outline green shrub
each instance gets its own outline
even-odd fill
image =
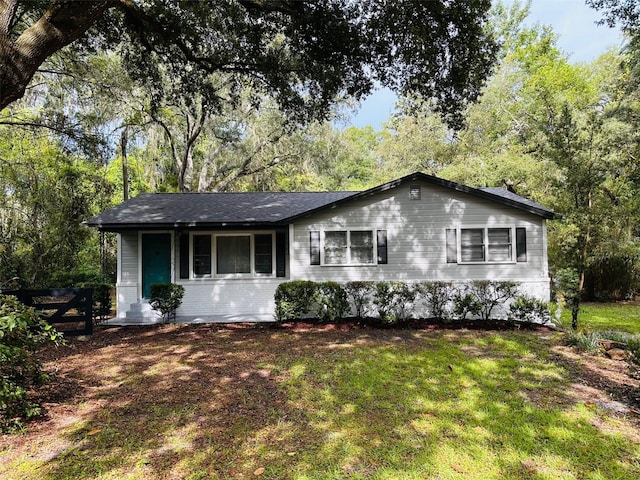
[[[417,292],[413,285],[405,282],[392,282],[395,292],[395,304],[394,306],[397,319],[403,323],[409,319],[414,309]]]
[[[603,351],[603,347],[600,341],[602,337],[599,332],[579,332],[571,329],[567,335],[567,344],[576,347],[577,349],[591,353],[600,353]]]
[[[395,281],[389,282],[375,282],[375,294],[373,302],[377,308],[377,313],[380,320],[385,323],[391,323],[404,322],[409,318],[416,296],[416,292],[414,288],[405,282]]]
[[[508,321],[516,322],[542,324],[546,324],[550,322],[551,316],[548,303],[527,295],[521,295],[516,298],[515,301],[510,304],[508,316]]]
[[[112,308],[112,298],[111,293],[112,289],[112,285],[107,283],[92,283],[83,283],[78,286],[82,288],[90,288],[93,290],[92,303],[92,313],[94,321],[110,315]]]
[[[350,307],[345,289],[339,284],[335,282],[328,281],[317,284],[316,307],[315,317],[319,320],[325,322],[331,322],[345,317],[349,311]]]
[[[277,288],[274,297],[275,303],[275,316],[277,321],[286,321],[299,319],[312,313],[312,308],[316,302],[316,298],[318,294],[318,284],[312,281],[300,280],[281,283]]]
[[[475,316],[480,314],[482,306],[477,297],[470,291],[468,286],[466,285],[455,289],[452,299],[453,305],[453,312],[457,320],[465,320],[468,314],[469,315]]]
[[[54,273],[49,280],[49,286],[54,287],[68,288],[71,287],[79,287],[85,284],[93,283],[94,284],[102,283],[103,279],[99,270],[93,269],[86,269],[88,270],[80,269],[82,270],[63,271]]]
[[[480,305],[478,313],[483,321],[489,320],[495,307],[503,305],[510,300],[516,295],[518,287],[518,282],[504,281],[477,280],[470,283],[470,291],[476,298]]]
[[[366,281],[352,281],[345,284],[344,288],[348,296],[351,300],[355,313],[355,316],[360,319],[364,318],[368,312],[374,294],[375,286],[374,282]]]
[[[33,308],[27,307],[11,296],[0,295],[0,431],[11,431],[21,428],[23,420],[27,420],[39,415],[42,407],[29,398],[29,391],[36,389],[44,383],[48,377],[42,370],[40,361],[36,357],[37,350],[46,344],[57,345],[62,341],[61,335],[52,327],[43,321]]]
[[[450,306],[452,295],[454,291],[454,287],[451,282],[433,281],[431,282],[422,282],[416,286],[417,291],[420,296],[424,297],[426,303],[431,313],[432,317],[441,320],[449,320],[451,315]]]
[[[171,283],[159,283],[150,285],[150,304],[153,309],[159,311],[162,315],[165,321],[171,318],[175,318],[175,313],[176,311],[182,303],[185,291],[183,286]]]
[[[376,306],[377,314],[379,319],[384,322],[392,322],[396,320],[393,309],[395,297],[395,293],[393,288],[391,282],[375,282],[375,294],[373,302]]]

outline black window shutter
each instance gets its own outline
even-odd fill
[[[527,262],[527,253],[526,232],[526,228],[522,227],[518,227],[520,228],[516,228],[516,252],[517,262]]]
[[[457,263],[457,236],[456,229],[446,229],[446,249],[447,263]]]
[[[189,279],[189,234],[186,232],[181,232],[179,235],[179,279]]]
[[[287,232],[276,232],[275,236],[276,240],[276,277],[286,277],[286,264],[287,242]]]
[[[377,264],[388,264],[387,236],[387,230],[377,230]]]
[[[310,231],[310,265],[320,265],[320,231]]]

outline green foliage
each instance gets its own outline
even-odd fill
[[[63,287],[61,288],[81,287],[88,283],[94,284],[96,283],[100,283],[102,279],[100,272],[96,269],[87,270],[82,268],[81,270],[65,271],[58,271],[53,273],[50,277],[47,283],[52,288]]]
[[[0,431],[11,431],[21,428],[23,420],[28,420],[39,415],[42,408],[30,398],[30,391],[38,389],[47,379],[36,353],[43,345],[58,345],[61,341],[61,336],[54,328],[44,322],[33,308],[27,307],[11,296],[0,295]]]
[[[275,318],[279,322],[299,319],[306,315],[310,314],[313,306],[316,302],[318,286],[315,282],[303,280],[297,280],[293,281],[280,283],[276,289],[274,298],[275,302]]]
[[[150,304],[154,310],[158,311],[162,314],[165,321],[172,317],[175,318],[175,311],[181,306],[185,291],[184,286],[171,283],[158,283],[150,285]]]
[[[26,134],[19,134],[6,127],[0,127],[0,223],[0,282],[18,275],[22,287],[46,287],[71,281],[69,272],[91,272],[100,269],[100,256],[97,233],[80,224],[98,210],[103,194],[107,188],[94,163],[69,156],[57,144],[46,137]]]
[[[93,304],[92,309],[92,313],[94,321],[100,319],[102,319],[111,314],[112,306],[112,294],[113,285],[107,283],[93,282],[89,282],[78,285],[79,287],[86,288],[91,288],[93,292],[92,300]]]
[[[404,282],[394,281],[388,282],[375,282],[375,294],[373,302],[376,306],[378,318],[384,323],[401,323],[407,321],[410,315],[416,296],[416,291],[411,285]]]
[[[640,334],[633,334],[626,332],[614,330],[606,330],[599,332],[600,337],[605,340],[610,340],[617,343],[617,344],[630,353],[632,361],[640,366]]]
[[[350,307],[345,289],[339,284],[335,282],[328,281],[317,284],[317,291],[315,299],[316,303],[314,316],[322,322],[331,322],[342,319],[348,314]]]
[[[546,324],[550,322],[551,316],[548,303],[527,295],[520,295],[509,305],[508,320],[513,322],[539,324]]]
[[[441,4],[406,0],[391,2],[353,2],[349,0],[326,0],[311,2],[267,2],[251,0],[240,2],[220,2],[214,10],[201,2],[151,2],[132,5],[96,4],[88,15],[85,6],[72,2],[56,7],[56,28],[55,39],[43,32],[38,38],[38,48],[22,50],[12,42],[43,15],[43,3],[28,2],[17,12],[8,12],[7,29],[1,40],[21,58],[9,65],[0,64],[0,109],[20,97],[45,58],[40,52],[54,53],[77,38],[78,49],[68,48],[73,53],[99,50],[120,52],[131,77],[150,84],[154,102],[166,87],[157,80],[166,71],[182,96],[207,91],[207,103],[218,107],[222,102],[237,103],[243,85],[252,85],[252,104],[258,106],[265,97],[274,98],[296,121],[325,116],[332,100],[345,93],[357,99],[369,93],[376,83],[398,90],[418,92],[426,98],[438,99],[437,107],[452,125],[459,124],[461,108],[476,96],[494,61],[496,46],[490,33],[484,29],[490,2],[482,0]],[[233,87],[225,94],[207,86],[210,75],[227,71]],[[122,14],[146,20],[133,26],[122,20]],[[415,22],[415,18],[428,18],[430,22]]]
[[[451,282],[433,281],[431,282],[423,282],[417,285],[416,288],[419,295],[423,297],[433,317],[437,319],[446,321],[449,320],[451,315],[450,308],[451,299],[455,288]]]
[[[453,307],[453,312],[457,320],[466,320],[467,315],[475,316],[480,314],[482,306],[478,299],[469,289],[468,284],[463,287],[456,289],[452,297]]]
[[[580,283],[580,276],[576,270],[568,268],[556,270],[553,276],[556,300],[560,306],[567,306],[571,311],[571,316],[572,320],[571,325],[573,330],[577,330],[578,326],[578,317],[580,309],[581,296]]]
[[[475,280],[469,286],[470,294],[476,299],[480,306],[478,313],[483,320],[487,320],[491,318],[492,311],[495,307],[502,306],[516,295],[519,284],[518,282],[506,281]]]
[[[601,336],[599,332],[582,332],[574,330],[568,332],[566,338],[567,344],[583,351],[595,354],[603,352],[603,347],[601,341]]]
[[[375,290],[375,286],[374,282],[368,281],[353,281],[345,283],[344,288],[354,308],[356,318],[363,319],[366,315],[371,304]]]
[[[582,297],[583,301],[594,301],[603,302],[627,300],[633,297],[636,292],[640,292],[640,262],[637,256],[612,255],[599,258],[594,258],[587,267],[585,274],[585,284]]]
[[[280,284],[276,290],[275,297],[276,311],[275,315],[277,322],[304,318],[313,321],[335,321],[345,317],[351,308],[359,319],[364,319],[370,308],[375,308],[374,314],[382,324],[404,324],[414,315],[422,299],[435,319],[449,320],[452,312],[457,319],[464,320],[469,316],[478,316],[487,321],[496,307],[505,305],[516,293],[518,284],[514,282],[479,281],[457,286],[450,282],[426,282],[415,284],[399,281],[382,281],[378,282],[360,281],[348,282],[343,285],[333,282],[317,282],[297,280]],[[514,304],[512,315],[524,322],[542,321],[550,317],[546,303],[525,296],[519,298]]]

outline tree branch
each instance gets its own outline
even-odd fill
[[[26,88],[37,70],[50,55],[81,37],[108,9],[116,5],[115,0],[89,1],[68,1],[58,0],[49,8],[41,18],[19,35],[15,42],[11,41],[8,34],[0,35],[0,110],[23,96]],[[4,5],[4,9],[0,11],[7,17],[12,17],[9,3]]]

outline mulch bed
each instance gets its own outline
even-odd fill
[[[437,319],[411,319],[400,324],[383,323],[376,317],[361,319],[349,318],[334,322],[320,323],[307,320],[280,322],[269,324],[270,328],[303,331],[314,329],[323,331],[332,330],[346,331],[352,329],[361,329],[365,328],[391,330],[395,329],[442,330],[469,330],[500,331],[521,330],[541,332],[556,331],[554,327],[546,325],[518,322],[511,322],[503,320],[465,320],[445,321]]]

